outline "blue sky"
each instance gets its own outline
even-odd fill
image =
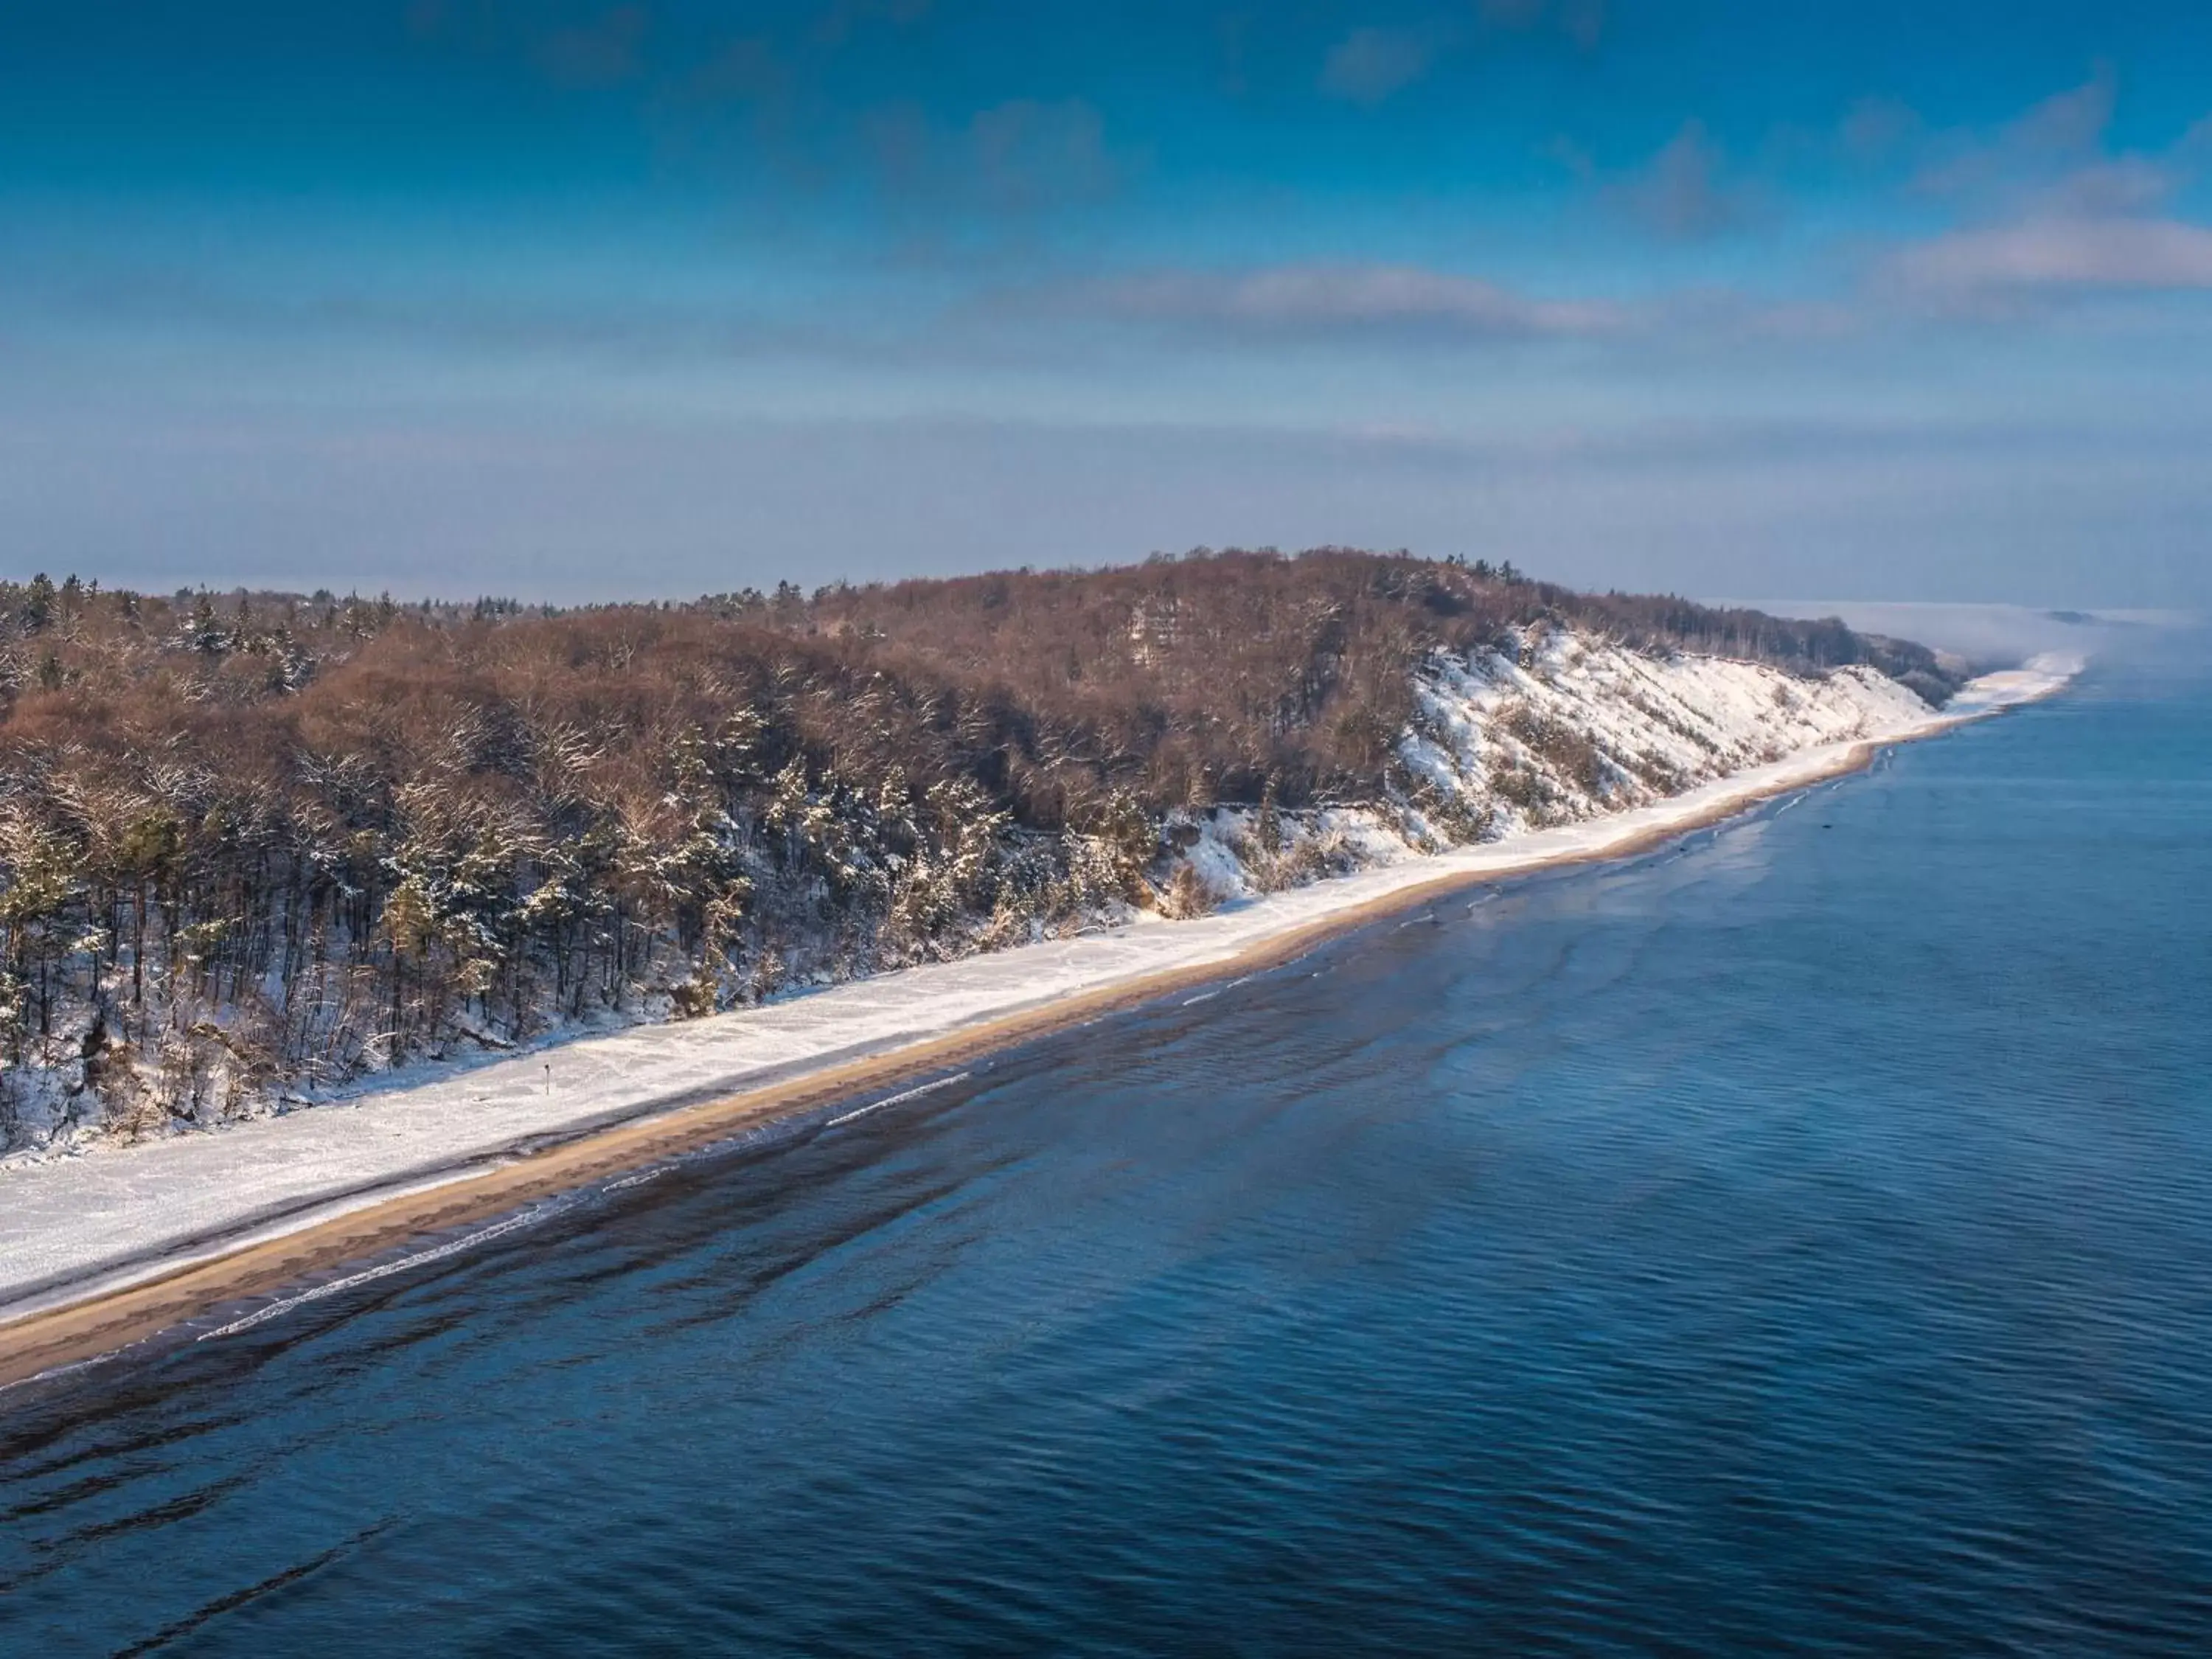
[[[0,5],[0,561],[156,586],[202,580],[561,598],[678,595],[754,582],[1129,559],[1157,547],[1339,542],[1502,556],[1565,580],[1719,595],[2197,605],[2211,603],[2212,9],[2179,4],[1700,3],[1680,0],[1473,0],[1396,5],[645,0],[374,0],[370,3]]]

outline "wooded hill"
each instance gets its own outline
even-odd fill
[[[77,1114],[152,1127],[467,1043],[507,1044],[571,1019],[708,1012],[787,985],[1008,942],[1144,896],[1168,809],[1231,802],[1388,799],[1414,668],[1429,652],[1485,647],[1509,629],[1548,617],[1661,653],[1680,649],[1760,659],[1802,673],[1869,662],[1940,702],[1953,683],[1930,653],[1849,630],[1651,597],[1578,594],[1504,570],[1329,549],[1301,555],[1206,553],[1100,572],[1033,572],[566,611],[270,594],[149,596],[42,577],[0,588],[0,1146]]]

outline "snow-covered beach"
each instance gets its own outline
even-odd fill
[[[1622,855],[1862,765],[1882,744],[1918,738],[2057,690],[2081,666],[2077,660],[2041,657],[2024,668],[1974,681],[1946,709],[1748,768],[1649,805],[1275,892],[1195,920],[1139,925],[862,980],[775,1005],[678,1024],[641,1027],[216,1133],[16,1164],[0,1171],[0,1382],[118,1346],[204,1308],[435,1228],[735,1133],[751,1121],[923,1075],[981,1048],[1035,1036],[1118,1006],[1281,959],[1328,935],[1451,888],[1569,862]]]

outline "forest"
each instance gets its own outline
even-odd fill
[[[1170,811],[1261,802],[1279,810],[1392,798],[1415,666],[1433,653],[1475,650],[1531,622],[1563,622],[1652,654],[1686,651],[1759,659],[1803,675],[1863,662],[1940,702],[1956,684],[1950,665],[1906,643],[1665,597],[1577,593],[1504,567],[1331,548],[1298,554],[1206,550],[1107,570],[1032,571],[577,608],[258,592],[144,594],[43,575],[0,586],[0,1150],[88,1118],[146,1133],[469,1048],[506,1048],[572,1024],[710,1013],[795,987],[1019,941],[1159,898]]]

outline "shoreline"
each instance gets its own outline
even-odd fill
[[[920,1021],[827,1048],[814,1040],[839,1018],[808,1019],[810,998],[784,1005],[798,1058],[744,1066],[736,1078],[673,1089],[594,1109],[536,1106],[534,1080],[500,1102],[519,1132],[470,1146],[427,1145],[423,1161],[323,1189],[300,1167],[303,1130],[328,1113],[325,1156],[357,1156],[375,1133],[407,1139],[380,1116],[408,1104],[465,1112],[470,1075],[207,1136],[0,1170],[0,1190],[41,1182],[66,1200],[71,1170],[99,1176],[181,1146],[214,1146],[205,1163],[252,1130],[273,1199],[258,1206],[235,1192],[192,1194],[211,1218],[154,1226],[142,1246],[88,1259],[83,1237],[105,1218],[59,1203],[14,1224],[0,1218],[0,1389],[90,1363],[173,1329],[222,1305],[268,1294],[431,1234],[478,1223],[876,1090],[902,1086],[989,1054],[1175,994],[1279,966],[1331,939],[1473,885],[1632,857],[1782,797],[1865,769],[1881,751],[2056,695],[2079,671],[2073,664],[2012,671],[1972,682],[1973,698],[1890,732],[1809,749],[1658,803],[1583,823],[1326,880],[1205,921],[1173,924],[1185,949],[1152,948],[1160,965],[1143,964],[1153,925],[1094,939],[1057,953],[1068,988],[1054,991],[1042,945],[856,982],[848,1000],[861,1014]],[[685,1026],[654,1025],[593,1041],[600,1064],[623,1083],[641,1067],[619,1066],[632,1048],[677,1047]],[[741,1013],[700,1042],[733,1046],[763,1022]],[[124,1171],[111,1210],[150,1207]],[[521,1073],[552,1066],[562,1049],[498,1064]],[[977,963],[1014,966],[965,977],[983,986],[953,987],[954,970]],[[34,1261],[42,1249],[57,1261],[43,1271]]]

